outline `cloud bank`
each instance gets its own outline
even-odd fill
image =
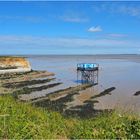
[[[97,54],[112,53],[117,53],[118,50],[120,54],[121,53],[137,53],[140,48],[140,41],[138,40],[130,40],[110,39],[96,39],[90,38],[92,39],[82,38],[55,38],[47,37],[27,36],[14,36],[10,35],[12,36],[0,36],[0,50],[1,50],[0,54],[94,54],[99,53]]]
[[[120,1],[116,2],[118,1],[114,2],[103,2],[93,6],[93,10],[97,12],[106,12],[114,14],[118,14],[127,15],[140,18],[140,10],[139,1],[135,1],[135,3],[131,2],[133,1],[123,2],[124,1],[120,2],[122,1],[118,2]]]
[[[127,35],[125,34],[117,34],[113,33],[115,34],[108,34],[108,36],[113,37],[119,38],[123,37],[127,37]]]
[[[9,45],[9,47],[11,47],[16,44],[20,46],[17,47],[19,47],[23,45],[31,46],[30,45],[34,46],[34,48],[39,46],[50,47],[48,46],[55,47],[74,47],[80,47],[84,46],[93,47],[97,46],[98,47],[105,47],[103,46],[110,47],[140,47],[140,41],[138,40],[131,40],[107,39],[96,39],[90,38],[92,39],[86,38],[62,38],[60,37],[56,38],[46,37],[28,36],[14,36],[11,35],[7,36],[0,36],[0,47],[1,49],[2,45]]]
[[[0,20],[3,21],[22,21],[26,22],[37,23],[46,22],[47,21],[46,18],[35,16],[0,16]]]

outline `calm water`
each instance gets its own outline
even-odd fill
[[[98,98],[99,103],[97,105],[96,103],[96,108],[110,108],[119,107],[135,109],[135,110],[140,112],[140,95],[138,96],[133,96],[133,95],[136,91],[140,91],[140,64],[138,60],[137,61],[129,59],[112,59],[110,58],[106,59],[101,57],[89,56],[28,56],[28,60],[29,60],[34,70],[46,70],[55,73],[58,80],[63,82],[65,86],[72,86],[77,84],[76,82],[77,78],[76,67],[77,63],[97,63],[100,65],[99,76],[99,83],[91,89],[89,91],[89,89],[83,92],[83,98],[89,98],[94,95],[99,93],[108,88],[112,87],[116,87],[116,89],[111,93],[113,94],[104,96]],[[82,97],[78,97],[80,98],[76,101],[82,102]]]

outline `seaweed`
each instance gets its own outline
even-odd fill
[[[30,94],[32,92],[36,91],[40,91],[50,88],[57,86],[63,83],[57,82],[59,83],[55,83],[47,85],[37,87],[33,87],[31,88],[25,87],[12,93],[13,97],[18,98],[18,95],[25,94]]]
[[[33,70],[32,70],[28,72],[23,72],[25,73],[21,72],[19,72],[15,73],[17,72],[11,73],[0,74],[0,80],[4,80],[12,78],[15,78],[21,76],[25,76],[29,74],[35,74],[36,72],[36,74],[40,72]]]
[[[96,109],[94,108],[94,104],[98,103],[99,102],[95,100],[91,101],[93,100],[86,100],[83,105],[79,105],[70,107],[66,104],[69,102],[72,102],[74,100],[73,97],[74,95],[79,94],[78,92],[74,92],[70,94],[67,94],[66,96],[59,98],[55,100],[50,100],[49,98],[41,100],[34,102],[32,102],[32,105],[38,107],[46,108],[48,110],[52,111],[56,111],[60,113],[65,117],[67,118],[71,117],[82,118],[86,118],[97,117],[95,116],[100,115],[108,112],[112,112],[114,110],[110,109],[106,109],[102,110]]]
[[[140,91],[136,91],[138,92],[134,93],[134,96],[136,96],[140,95]]]
[[[111,92],[117,88],[114,87],[110,87],[112,88],[105,89],[104,91],[97,95],[91,97],[91,99],[98,98],[96,97],[101,97],[107,95],[111,95]]]
[[[56,100],[45,99],[37,102],[33,102],[32,105],[39,107],[47,108],[49,110],[57,111],[61,113],[64,113],[67,107],[66,103],[69,102],[73,101],[73,96],[80,93],[76,92],[72,92],[74,93],[69,94],[64,97],[62,97]]]
[[[31,85],[40,84],[46,83],[56,79],[57,78],[52,78],[50,79],[36,80],[30,80],[18,82],[14,82],[11,84],[12,83],[7,83],[3,84],[3,87],[8,88],[19,88]]]
[[[12,66],[8,67],[0,67],[0,70],[5,70],[11,69],[15,69],[19,68],[15,66]]]

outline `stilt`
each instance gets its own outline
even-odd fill
[[[77,64],[77,81],[81,80],[82,85],[83,84],[88,83],[95,85],[99,84],[98,83],[98,75],[99,65],[94,63],[79,63],[81,64]]]

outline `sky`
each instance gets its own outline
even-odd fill
[[[97,1],[39,1],[0,1],[0,55],[15,54],[19,55],[26,54],[92,54],[140,54],[140,1],[127,1],[119,2],[111,1],[113,2]]]

